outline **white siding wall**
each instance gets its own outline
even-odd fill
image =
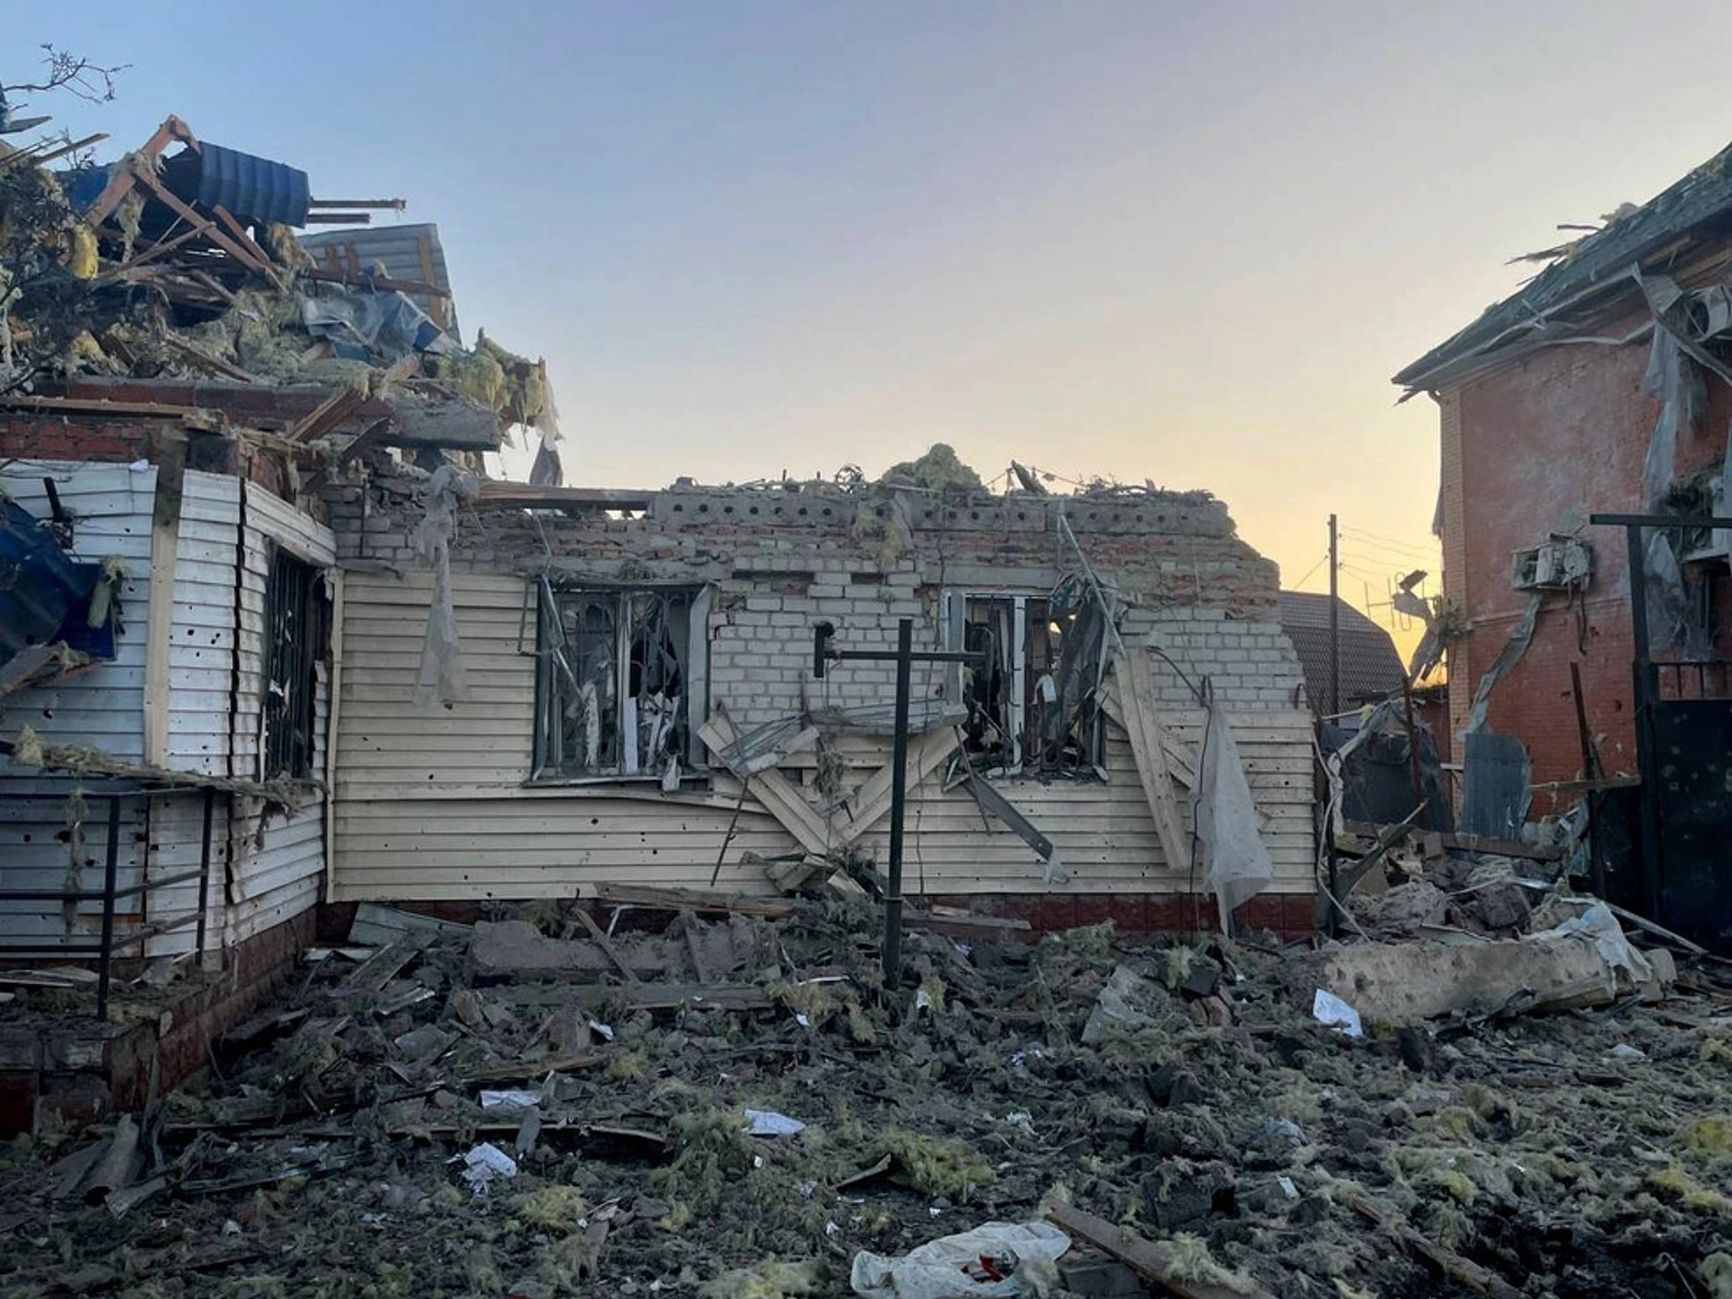
[[[456,573],[453,584],[471,697],[451,708],[424,713],[411,702],[432,579],[425,572],[400,577],[353,572],[346,575],[343,679],[337,762],[334,893],[339,900],[556,896],[607,881],[708,886],[732,813],[737,786],[719,777],[714,792],[664,799],[652,789],[525,787],[531,756],[534,660],[517,649],[524,583],[509,576]],[[1191,891],[1183,870],[1165,864],[1127,742],[1111,730],[1105,783],[1000,782],[1001,791],[1057,844],[1071,877],[1061,891]],[[938,893],[1043,891],[1041,865],[1031,850],[1001,825],[987,829],[967,792],[943,793],[939,775],[913,790],[906,860],[910,887]],[[1295,709],[1228,706],[1277,868],[1276,891],[1311,892],[1309,715]],[[748,801],[722,867],[721,887],[764,889],[761,869],[740,863],[743,851],[774,855],[797,846],[774,820]],[[888,741],[849,737],[841,745],[856,782],[888,761]],[[751,685],[718,678],[711,695],[737,717],[752,713]],[[1194,706],[1170,711],[1168,724],[1194,745],[1203,716]],[[886,825],[864,842],[884,860]],[[790,769],[791,779],[810,780],[811,770]]]
[[[23,725],[31,725],[48,744],[94,746],[116,757],[137,761],[143,753],[143,709],[151,521],[156,475],[154,466],[17,461],[0,467],[0,489],[41,520],[52,514],[42,479],[53,477],[62,504],[74,519],[74,559],[99,563],[117,555],[127,567],[121,590],[121,627],[115,659],[62,684],[16,692],[0,700],[0,734],[13,739]],[[61,889],[70,886],[71,854],[66,836],[69,780],[40,777],[34,768],[21,771],[0,757],[0,794],[41,793],[28,801],[0,796],[0,877],[6,888]],[[0,942],[87,943],[96,938],[100,905],[87,903],[69,936],[58,903],[0,902]],[[91,798],[84,824],[78,887],[101,888],[106,846],[106,802]],[[144,806],[137,799],[122,803],[118,880],[123,888],[136,882],[143,858]]]
[[[321,567],[333,563],[331,532],[260,487],[246,484],[245,568],[237,567],[243,484],[232,477],[189,471],[185,476],[173,588],[166,760],[171,768],[254,779],[258,774],[264,640],[263,602],[270,544],[277,543]],[[0,485],[40,517],[49,513],[40,477],[53,472],[63,503],[76,517],[76,556],[96,561],[119,554],[128,564],[117,658],[59,687],[20,692],[0,701],[0,732],[10,736],[28,722],[50,743],[94,745],[117,759],[142,760],[151,519],[156,477],[155,467],[13,464],[0,471]],[[258,843],[258,803],[218,794],[214,803],[207,946],[232,945],[315,904],[324,868],[324,813],[321,801],[270,822]],[[29,804],[0,798],[0,864],[7,887],[64,888],[69,856],[64,837],[67,782],[17,778],[0,759],[0,788],[45,791]],[[133,883],[142,864],[156,880],[184,874],[200,865],[203,795],[187,792],[128,802],[121,837],[121,883]],[[1,903],[0,941],[64,935],[63,919],[53,903]],[[198,883],[190,880],[123,904],[122,923],[180,917],[197,909]],[[105,807],[93,799],[83,835],[83,888],[101,887]],[[149,940],[152,956],[193,950],[197,929],[191,923]],[[321,666],[314,774],[322,775],[329,689]],[[236,573],[242,577],[241,629],[237,647]]]

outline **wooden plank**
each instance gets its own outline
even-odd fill
[[[844,845],[853,843],[890,810],[894,774],[892,764],[888,763],[861,786],[856,798],[856,810],[851,817],[839,812],[831,819],[836,835]],[[906,767],[906,786],[911,792],[946,760],[959,743],[955,729],[945,725],[910,739]]]
[[[1478,1294],[1488,1295],[1493,1299],[1520,1299],[1521,1291],[1488,1269],[1428,1239],[1404,1223],[1397,1223],[1359,1192],[1350,1187],[1339,1191],[1345,1203],[1395,1240],[1409,1253],[1427,1260],[1453,1280]]]
[[[1116,656],[1113,669],[1119,684],[1119,702],[1141,782],[1150,808],[1168,867],[1177,870],[1190,860],[1189,842],[1183,828],[1166,754],[1166,742],[1154,706],[1152,681],[1145,652],[1136,650]]]
[[[1047,1212],[1046,1219],[1075,1238],[1080,1239],[1130,1267],[1142,1278],[1186,1299],[1273,1299],[1269,1292],[1253,1283],[1247,1286],[1228,1285],[1193,1279],[1169,1244],[1154,1242],[1095,1215],[1071,1207],[1057,1206]]]
[[[802,909],[796,902],[772,897],[760,897],[698,889],[666,888],[620,884],[605,884],[597,887],[594,894],[596,900],[606,905],[648,907],[678,911],[687,910],[702,913],[740,914],[773,919],[789,919]]]
[[[579,487],[541,486],[510,482],[489,480],[483,482],[475,504],[476,508],[509,508],[538,507],[545,508],[578,507],[644,511],[650,509],[656,494],[652,491]]]
[[[606,934],[596,922],[582,906],[573,907],[572,913],[628,983],[637,984],[640,980],[635,970],[620,954]]]
[[[779,770],[773,768],[745,778],[749,790],[754,793],[770,812],[806,850],[821,856],[829,855],[829,828],[787,777]],[[738,733],[726,713],[717,709],[699,730],[699,737],[725,763],[724,753],[738,740]]]
[[[301,443],[310,442],[334,430],[353,415],[369,398],[370,394],[364,385],[353,385],[342,389],[328,397],[314,410],[293,424],[284,435],[289,441]]]

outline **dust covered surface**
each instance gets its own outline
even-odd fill
[[[1122,940],[1106,926],[1014,946],[911,933],[905,986],[883,992],[871,909],[830,907],[785,921],[679,916],[664,930],[616,934],[612,957],[556,906],[515,913],[589,954],[550,979],[474,981],[467,932],[410,936],[374,953],[326,954],[245,1048],[218,1052],[209,1078],[145,1112],[129,1203],[80,1174],[79,1155],[106,1142],[106,1132],[44,1132],[7,1150],[0,1201],[12,1244],[0,1260],[0,1293],[162,1295],[841,1295],[856,1250],[893,1254],[989,1220],[1028,1221],[1062,1201],[1199,1256],[1278,1297],[1466,1294],[1346,1203],[1357,1190],[1394,1223],[1484,1267],[1525,1295],[1664,1298],[1723,1294],[1732,1274],[1732,1014],[1706,967],[1688,967],[1667,1002],[1348,1036],[1313,1022],[1306,950]],[[804,1123],[792,1135],[748,1136],[747,1108]],[[485,1142],[516,1175],[465,1162]]]

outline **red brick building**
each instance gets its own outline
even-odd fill
[[[1521,738],[1532,756],[1536,817],[1553,809],[1543,786],[1581,776],[1582,752],[1571,678],[1572,662],[1580,669],[1588,721],[1607,774],[1636,771],[1631,665],[1633,645],[1624,531],[1588,523],[1593,512],[1726,514],[1720,486],[1732,401],[1732,350],[1722,302],[1732,255],[1732,151],[1728,149],[1640,208],[1626,209],[1606,226],[1566,249],[1532,282],[1394,376],[1397,384],[1437,401],[1441,418],[1441,520],[1445,596],[1465,630],[1448,645],[1449,715],[1453,733],[1467,725],[1475,694],[1533,601],[1538,606],[1527,651],[1495,681],[1485,700],[1488,729]],[[1655,645],[1655,659],[1725,660],[1728,608],[1724,536],[1674,534],[1689,632],[1674,646]],[[1644,471],[1666,403],[1660,377],[1675,366],[1676,448],[1659,439],[1647,485]],[[1724,667],[1708,669],[1707,689],[1725,694]]]

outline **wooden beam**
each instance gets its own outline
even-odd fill
[[[1118,701],[1139,775],[1169,870],[1183,870],[1190,859],[1189,841],[1184,831],[1167,756],[1167,741],[1155,708],[1153,685],[1146,652],[1140,647],[1132,647],[1114,658],[1114,673],[1118,683]]]
[[[153,196],[190,223],[198,223],[204,219],[195,210],[169,191],[145,166],[135,163],[131,170],[137,181],[150,191]],[[221,209],[218,209],[218,222],[206,231],[213,242],[243,265],[255,270],[262,269],[256,264],[255,254],[222,228]],[[274,267],[265,272],[274,276]]]
[[[429,282],[404,280],[366,275],[357,270],[340,270],[342,258],[335,245],[326,245],[327,262],[340,269],[306,269],[296,273],[302,278],[366,288],[373,288],[448,299],[452,296],[449,290],[443,289]]]
[[[314,410],[299,420],[287,430],[285,436],[291,441],[301,443],[310,442],[334,430],[352,416],[371,396],[365,386],[355,385],[340,390],[329,397]]]
[[[646,907],[679,911],[688,910],[699,913],[739,914],[772,919],[789,919],[801,910],[798,903],[777,897],[760,897],[709,890],[613,884],[597,886],[593,895],[595,900],[605,905]]]
[[[1370,1221],[1404,1248],[1407,1252],[1430,1262],[1451,1279],[1477,1293],[1496,1299],[1520,1299],[1521,1291],[1488,1269],[1430,1240],[1404,1223],[1398,1223],[1354,1188],[1342,1188],[1337,1193],[1349,1207]]]
[[[1254,1283],[1244,1286],[1195,1279],[1193,1269],[1184,1265],[1171,1245],[1150,1241],[1134,1232],[1117,1226],[1100,1217],[1072,1207],[1058,1206],[1047,1211],[1046,1219],[1076,1239],[1080,1239],[1106,1254],[1126,1264],[1142,1278],[1186,1299],[1273,1299],[1269,1292]]]
[[[137,165],[118,168],[94,203],[85,212],[83,220],[93,228],[98,227],[118,207],[141,177]],[[196,150],[199,146],[189,127],[172,115],[163,121],[134,157],[144,160],[147,170],[165,147],[174,140],[179,140]]]
[[[215,430],[221,428],[222,418],[219,412],[197,407],[154,403],[17,394],[0,395],[0,408],[36,410],[54,414],[154,418],[175,421],[186,427],[201,430]]]
[[[788,778],[778,769],[772,768],[754,775],[741,777],[770,813],[806,850],[820,856],[829,855],[831,829]],[[737,732],[726,713],[717,709],[699,730],[699,736],[724,764],[724,754],[738,738]]]
[[[162,340],[169,349],[207,370],[243,382],[258,383],[259,378],[242,368],[208,351],[189,340],[169,330],[163,333]],[[232,296],[225,293],[221,296],[229,297],[232,303]]]
[[[656,494],[652,491],[579,487],[536,486],[527,484],[489,480],[483,482],[476,503],[476,508],[545,508],[580,507],[643,511],[650,509]]]
[[[857,795],[856,810],[851,817],[838,812],[831,823],[838,840],[845,845],[854,843],[890,810],[894,774],[893,763],[887,763],[860,787]],[[912,738],[909,743],[906,767],[906,788],[913,790],[955,751],[959,742],[954,727],[942,726]]]

